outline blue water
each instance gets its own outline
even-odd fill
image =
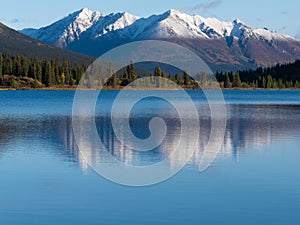
[[[74,91],[1,91],[0,99],[0,224],[6,225],[91,224],[219,224],[283,224],[300,224],[300,162],[300,91],[224,91],[227,111],[227,124],[223,147],[218,156],[209,169],[201,174],[198,170],[202,147],[197,148],[194,156],[185,168],[173,177],[165,182],[147,187],[129,187],[116,184],[105,179],[92,170],[78,152],[72,131],[71,117]],[[114,136],[108,115],[117,91],[104,91],[96,108],[97,116],[96,121],[100,136],[111,153],[122,161],[128,161],[134,164],[151,164],[163,159],[168,152],[156,150],[148,154],[138,154],[120,147]],[[133,111],[132,130],[138,136],[148,136],[149,132],[146,126],[150,116],[162,115],[167,120],[168,130],[165,146],[171,146],[180,128],[180,123],[172,117],[176,113],[169,103],[154,98],[145,100],[144,104],[138,104]],[[210,124],[206,116],[205,99],[203,93],[191,90],[189,93],[199,109],[205,108],[205,114],[198,114],[201,122],[201,136],[205,141],[210,129]],[[179,102],[185,103],[173,90],[167,93]]]

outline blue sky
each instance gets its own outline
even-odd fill
[[[198,1],[192,0],[177,1],[171,0],[153,0],[149,1],[145,0],[68,0],[51,1],[31,0],[22,1],[17,0],[1,0],[1,6],[0,21],[13,28],[18,29],[29,27],[39,27],[47,25],[67,15],[72,12],[84,7],[99,11],[105,14],[113,12],[121,12],[126,11],[133,14],[144,17],[153,14],[159,14],[171,8],[180,10],[190,14],[199,14],[205,17],[215,17],[221,20],[233,20],[238,18],[254,28],[261,27],[267,27],[272,30],[277,30],[278,32],[292,36],[298,36],[300,39],[300,1],[290,0],[281,1],[263,0],[242,1],[230,0],[202,0]]]

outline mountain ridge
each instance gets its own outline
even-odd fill
[[[225,21],[221,21],[215,18],[205,18],[199,15],[189,15],[173,9],[157,15],[152,15],[146,18],[141,18],[126,12],[103,15],[102,13],[83,8],[48,26],[38,29],[24,29],[20,32],[53,45],[86,54],[95,56],[99,56],[106,51],[119,45],[139,40],[166,40],[178,43],[184,46],[191,48],[211,66],[216,70],[229,68],[229,67],[238,69],[245,68],[253,68],[259,66],[269,66],[278,63],[290,62],[300,58],[300,40],[289,36],[280,34],[275,31],[271,31],[266,28],[262,28],[254,29],[238,19],[231,22]]]

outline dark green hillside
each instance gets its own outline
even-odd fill
[[[67,59],[70,63],[79,64],[83,64],[88,65],[95,59],[92,57],[76,53],[49,45],[42,42],[29,37],[14,30],[8,27],[1,23],[0,24],[0,52],[5,53],[9,53],[9,55],[14,56],[23,55],[29,58],[33,57],[41,59],[47,58],[48,59],[55,59],[58,57],[61,59]]]

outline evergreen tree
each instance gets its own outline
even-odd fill
[[[20,57],[14,57],[13,62],[12,74],[16,76],[20,76],[21,74],[21,62]]]
[[[292,88],[293,86],[293,82],[291,81],[286,81],[285,86],[287,88]]]
[[[131,60],[129,67],[128,76],[129,74],[129,82],[132,82],[138,78],[137,73],[136,74],[135,69],[133,61]]]
[[[271,75],[268,75],[267,78],[267,87],[266,85],[267,89],[269,89],[273,88],[273,79]]]
[[[41,86],[39,85],[44,84],[47,86],[57,85],[61,83],[62,79],[61,77],[64,73],[64,83],[70,85],[74,85],[80,80],[86,69],[85,65],[80,66],[76,65],[71,67],[68,61],[65,59],[63,65],[61,65],[59,58],[50,61],[47,59],[41,61],[34,58],[29,59],[21,55],[12,57],[7,54],[4,55],[0,54],[0,85],[3,85],[3,75],[9,75],[14,77],[10,79],[11,86],[15,86],[18,85],[18,77],[29,77],[35,79],[35,84],[30,85],[33,87]],[[130,71],[133,71],[131,66]]]
[[[172,78],[175,83],[177,83],[179,80],[180,79],[178,74],[176,72],[175,75],[172,75],[173,78]]]
[[[42,83],[42,74],[43,76],[42,71],[42,62],[41,62],[37,60],[36,61],[36,74],[35,78],[40,82]]]
[[[7,52],[4,56],[3,61],[3,74],[6,75],[12,75],[12,73],[13,63],[11,58]]]
[[[161,77],[162,73],[161,68],[159,67],[155,67],[153,75],[152,83],[158,88],[161,87],[162,84],[161,84],[160,80],[155,77]]]
[[[37,70],[35,62],[35,60],[33,59],[30,60],[29,70],[28,77],[36,79],[36,74],[37,74],[36,70]]]
[[[60,84],[61,71],[60,68],[60,59],[58,57],[55,59],[54,68],[54,74],[56,82],[56,84]]]
[[[242,85],[240,78],[240,77],[239,73],[238,73],[234,75],[233,78],[233,87],[235,87],[240,88]]]
[[[17,81],[16,80],[14,76],[12,75],[10,79],[11,87],[11,88],[15,88],[18,89]]]
[[[111,86],[114,88],[116,88],[118,84],[118,80],[117,75],[118,74],[114,73],[111,78]]]
[[[190,78],[187,72],[185,70],[183,73],[183,84],[186,86],[190,85]]]
[[[278,83],[276,79],[273,79],[273,84],[272,88],[277,89],[278,87]]]
[[[64,86],[66,81],[65,75],[63,72],[60,77],[60,85],[63,86]]]
[[[160,67],[156,67],[154,71],[154,76],[157,77],[161,77],[162,74],[161,69]]]
[[[82,77],[86,70],[85,66],[83,65],[81,66],[77,66],[76,69],[77,73],[76,71],[76,77],[75,77],[77,85],[78,84],[79,84]]]
[[[52,80],[52,70],[50,61],[46,59],[44,62],[43,67],[43,83],[48,87],[50,87],[51,86],[53,81]]]
[[[229,74],[226,72],[224,84],[224,88],[230,88],[231,86],[230,77],[229,79]]]
[[[281,79],[279,79],[278,84],[278,88],[282,89],[283,88],[284,88],[283,80]]]
[[[50,73],[51,77],[51,85],[57,85],[58,84],[55,73],[55,63],[52,59],[51,61],[51,75]]]
[[[266,88],[267,86],[267,81],[265,76],[263,76],[262,79],[262,88]]]
[[[28,59],[24,56],[20,56],[20,64],[21,62],[20,75],[23,76],[28,77],[29,73],[29,63]]]
[[[72,80],[69,67],[69,64],[67,60],[64,60],[63,63],[63,71],[65,78],[65,84],[69,85],[73,83]]]

